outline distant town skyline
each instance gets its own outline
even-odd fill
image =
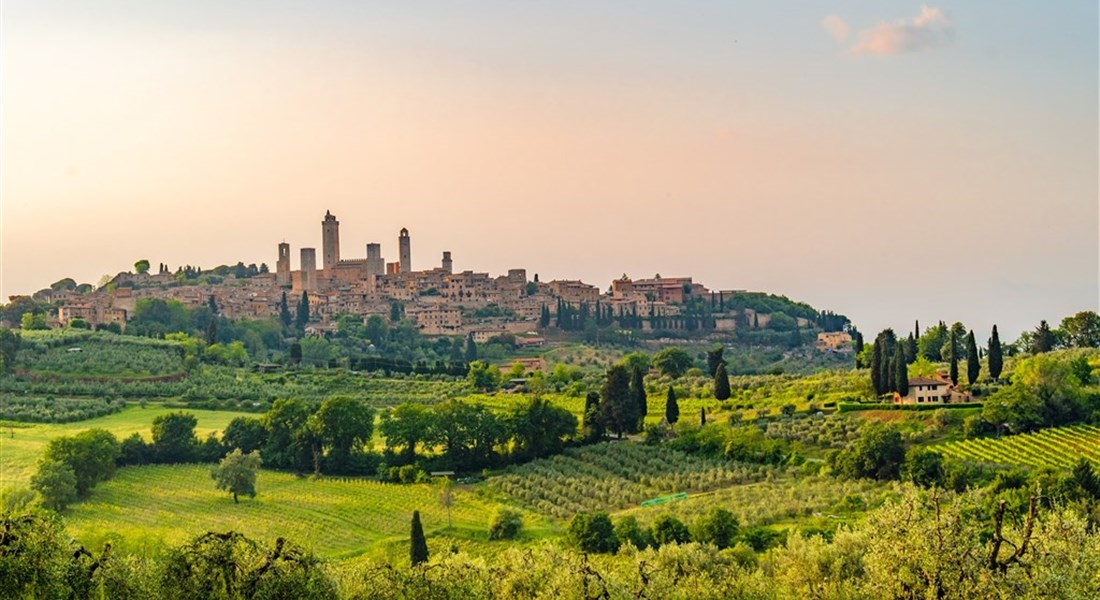
[[[604,289],[615,277],[689,276],[713,289],[746,289],[780,294],[849,316],[864,333],[960,319],[983,340],[994,322],[1009,340],[1040,322],[1098,308],[1097,3],[1066,2],[1049,5],[968,2],[918,3],[611,3],[419,2],[390,6],[359,3],[162,2],[45,0],[5,2],[3,26],[3,186],[1,295],[29,294],[67,276],[91,284],[144,258],[173,266],[263,262],[274,270],[277,243],[321,249],[320,221],[328,209],[340,219],[343,255],[363,258],[367,242],[379,242],[386,261],[397,261],[397,232],[407,227],[414,239],[413,268],[427,268],[451,250],[455,269],[503,273],[518,266],[543,279],[580,279]]]

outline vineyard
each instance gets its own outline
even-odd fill
[[[182,356],[177,343],[88,331],[78,332],[61,332],[44,332],[25,336],[24,345],[19,354],[19,366],[35,377],[47,375],[53,378],[144,378],[183,374]]]
[[[957,441],[934,447],[945,456],[971,462],[1040,467],[1070,468],[1082,457],[1100,465],[1100,427],[1082,425],[1078,426],[1046,429],[1035,432],[1008,436],[997,439],[985,438]]]
[[[506,474],[490,479],[490,487],[511,497],[533,510],[565,520],[577,512],[620,509],[660,495],[676,492],[698,492],[762,479],[770,472],[766,467],[744,465],[700,458],[669,449],[628,443],[604,443],[567,451],[563,454],[509,469]]]
[[[372,546],[408,538],[411,511],[419,509],[427,535],[442,534],[447,526],[447,510],[441,506],[439,489],[429,484],[386,484],[364,479],[310,479],[264,469],[256,480],[257,496],[234,504],[229,494],[216,490],[207,465],[162,465],[122,468],[113,479],[96,487],[90,500],[74,505],[66,516],[67,529],[87,547],[102,547],[104,541],[123,551],[147,553],[163,546],[178,544],[202,532],[235,530],[271,544],[278,537],[291,538],[327,558],[347,557],[361,553]],[[451,516],[453,527],[446,533],[459,538],[487,539],[487,525],[494,508],[474,495],[460,490],[454,492]]]

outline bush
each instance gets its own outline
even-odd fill
[[[519,512],[505,508],[498,508],[492,517],[489,528],[489,540],[511,540],[517,538],[522,528],[522,516]]]
[[[691,535],[687,527],[680,521],[674,517],[666,514],[661,516],[654,522],[653,529],[653,539],[657,545],[676,544],[687,543],[691,541]]]
[[[599,512],[594,514],[584,513],[577,513],[570,522],[566,534],[567,541],[573,546],[585,552],[598,553],[614,553],[619,549],[620,542],[614,531],[610,518],[607,513]]]

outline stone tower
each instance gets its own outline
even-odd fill
[[[276,283],[280,286],[288,286],[291,284],[290,267],[290,244],[283,242],[278,245],[278,258],[276,264]]]
[[[453,264],[451,255],[451,251],[444,251],[442,261],[442,269],[445,273],[449,274],[453,274]]]
[[[304,291],[315,291],[317,287],[316,254],[315,248],[302,248],[300,252],[301,288]]]
[[[411,241],[408,230],[402,227],[399,234],[399,272],[404,273],[408,273],[412,271],[411,266]]]
[[[340,259],[339,242],[339,223],[333,215],[327,210],[322,225],[322,249],[323,269],[327,272],[335,269]]]

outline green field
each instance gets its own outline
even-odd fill
[[[129,407],[118,413],[103,417],[68,424],[19,424],[0,428],[0,493],[9,488],[27,486],[39,457],[50,439],[61,436],[69,436],[91,428],[102,428],[110,431],[120,440],[136,432],[151,441],[151,426],[155,417],[179,410],[150,405],[146,408]],[[199,420],[195,431],[201,440],[213,431],[220,431],[234,418],[240,416],[255,416],[244,413],[185,409]]]
[[[985,438],[952,442],[935,447],[944,456],[972,462],[1037,467],[1070,468],[1082,457],[1100,465],[1100,427],[1083,425],[1079,426],[1046,429],[1035,432],[996,438]]]
[[[407,541],[412,510],[420,510],[427,535],[449,537],[448,543],[487,542],[488,522],[496,505],[463,488],[456,488],[451,513],[453,528],[447,531],[447,510],[440,505],[440,489],[430,484],[386,484],[364,479],[315,479],[263,470],[257,480],[258,497],[234,504],[229,494],[215,489],[208,465],[160,465],[122,468],[112,480],[97,485],[90,500],[75,505],[64,515],[70,532],[85,545],[96,548],[109,541],[115,548],[141,553],[182,542],[205,531],[237,530],[259,540],[272,541],[278,537],[287,537],[327,558],[344,558],[370,551],[384,551],[387,544]],[[532,516],[525,525],[531,535],[550,527],[546,521]]]

